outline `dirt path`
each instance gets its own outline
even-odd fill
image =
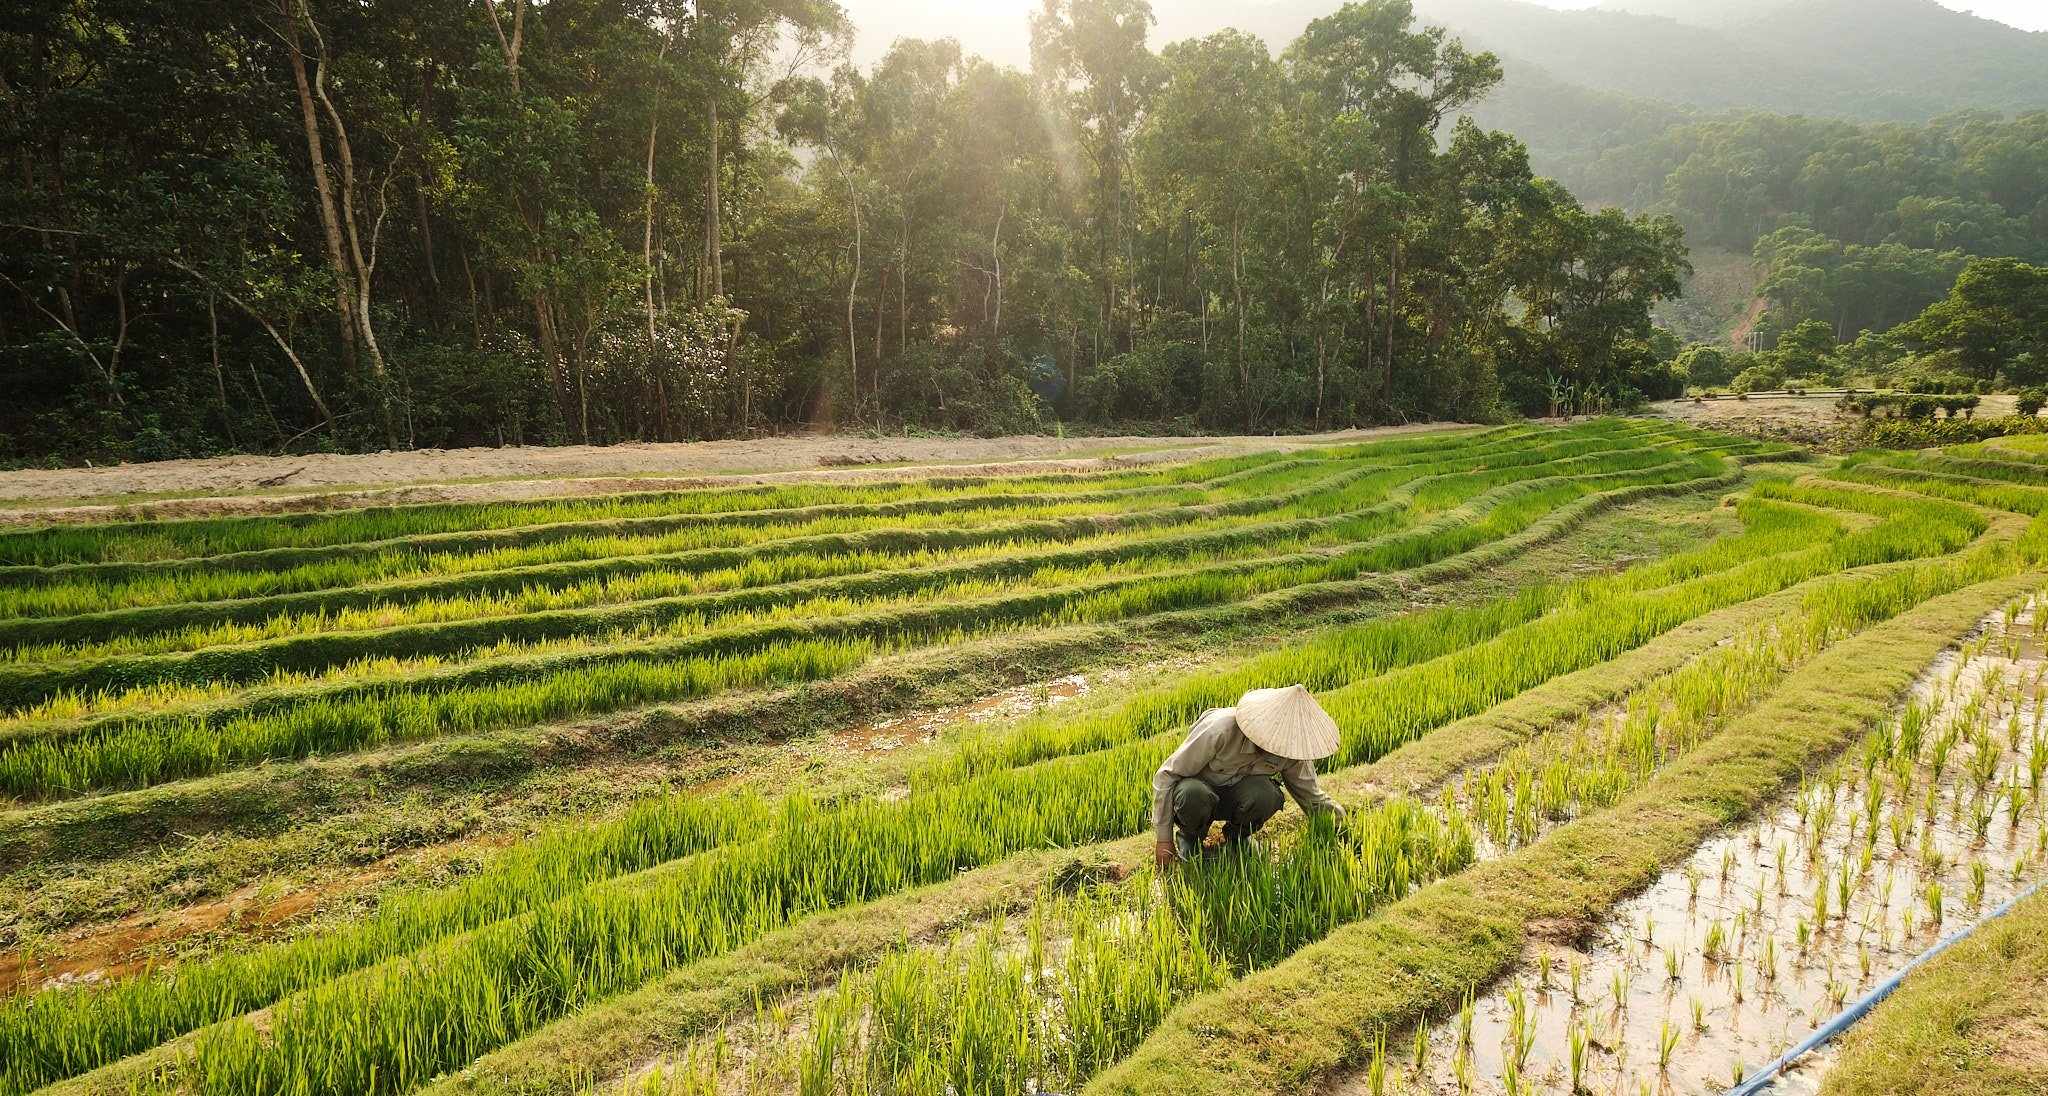
[[[587,446],[424,450],[353,455],[239,456],[88,468],[0,472],[0,525],[329,509],[382,504],[506,499],[786,480],[900,478],[926,472],[1003,474],[1053,470],[1090,470],[1117,463],[1138,463],[1266,449],[1311,446],[1451,428],[1443,425],[1421,425],[1287,437],[885,438],[822,434],[707,442]]]

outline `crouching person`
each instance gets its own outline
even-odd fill
[[[1199,856],[1214,823],[1222,822],[1225,843],[1237,847],[1259,831],[1282,806],[1281,783],[1305,812],[1330,811],[1341,819],[1344,811],[1319,787],[1314,762],[1335,754],[1340,740],[1336,724],[1303,685],[1247,692],[1234,708],[1208,710],[1196,720],[1184,742],[1155,774],[1153,812],[1157,863],[1162,867]]]

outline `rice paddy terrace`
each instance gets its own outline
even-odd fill
[[[0,534],[0,987],[0,1093],[1112,1093],[1717,1092],[1953,927],[2042,877],[2048,453],[2030,440],[1834,462],[1668,422],[1602,420],[1564,427],[1520,426],[1084,473],[760,487],[34,529]],[[1344,734],[1322,777],[1347,818],[1278,819],[1258,853],[1151,871],[1148,779],[1192,717],[1255,686],[1299,681],[1314,689]]]

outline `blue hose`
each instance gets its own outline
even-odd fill
[[[1779,1058],[1728,1091],[1725,1096],[1755,1096],[1767,1089],[1784,1070],[1796,1061],[1839,1035],[1862,1018],[1895,990],[1916,969],[1937,957],[1956,943],[1967,938],[1980,928],[2004,915],[2042,889],[2045,880],[2034,884],[1998,907],[1977,922],[1946,937],[1836,1015]]]

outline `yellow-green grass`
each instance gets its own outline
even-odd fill
[[[1131,527],[1102,515],[1022,526],[986,525],[937,538],[923,533],[882,532],[855,537],[810,537],[742,551],[721,549],[649,556],[608,557],[592,565],[558,565],[476,573],[456,579],[356,587],[344,591],[138,609],[21,621],[7,629],[19,642],[0,656],[16,662],[62,660],[239,644],[285,636],[514,615],[785,584],[806,579],[930,568],[949,563],[994,557],[1056,566],[1067,556],[1155,546],[1162,551],[1189,550],[1232,530],[1283,538],[1288,521],[1328,519],[1373,508],[1405,485],[1450,479],[1456,471],[1484,465],[1501,482],[1500,461],[1517,467],[1620,448],[1598,439],[1491,459],[1475,456],[1390,473],[1342,464],[1274,483],[1263,495],[1223,505],[1175,509],[1172,523]],[[1480,490],[1479,485],[1445,484],[1436,494]]]
[[[661,707],[570,728],[542,726],[455,737],[403,748],[247,770],[0,814],[0,865],[102,859],[204,835],[264,826],[267,818],[339,810],[352,797],[519,779],[536,770],[706,740],[774,738],[870,718],[931,689],[980,680],[1012,685],[1058,675],[1077,658],[1101,657],[1134,641],[1220,635],[1327,612],[1382,611],[1403,587],[1376,576],[1286,589],[1227,605],[1154,614],[1115,627],[1067,625],[954,647],[934,648],[879,660],[869,669],[794,690],[739,695],[685,708]],[[1399,577],[1415,589],[1468,582],[1566,534],[1609,509],[1663,497],[1725,488],[1737,482],[1733,474],[1699,483],[1637,487],[1592,495],[1556,510],[1521,532]],[[1723,542],[1688,557],[1684,575],[1697,575],[1741,557]]]
[[[1122,780],[1118,779],[1111,782],[1111,786],[1119,786],[1122,784]],[[1118,769],[1120,770],[1121,766],[1127,763],[1119,761],[1117,764]],[[1119,823],[1122,825],[1127,825],[1130,823],[1126,822],[1127,823]],[[1121,811],[1113,812],[1119,814],[1122,812]],[[996,779],[1002,779],[1000,776]],[[1093,764],[1091,761],[1091,765]]]
[[[410,545],[519,545],[610,529],[673,527],[681,523],[776,523],[825,517],[914,513],[969,505],[1016,506],[1055,495],[1160,495],[1191,485],[1218,485],[1255,476],[1268,467],[1318,460],[1393,459],[1528,434],[1527,428],[1510,427],[1481,433],[1459,432],[1293,453],[1269,452],[1136,470],[1003,477],[923,478],[860,484],[807,483],[782,486],[701,489],[494,503],[437,503],[308,514],[62,526],[0,534],[0,586],[10,581],[43,582],[77,575],[118,576],[184,569],[201,562],[213,568],[272,568]],[[1643,432],[1641,426],[1592,424],[1580,431]]]
[[[869,484],[813,483],[537,500],[517,503],[432,503],[313,514],[214,518],[56,527],[0,533],[0,563],[46,567],[100,562],[148,562],[297,548],[312,548],[453,532],[527,528],[586,521],[800,509],[824,505],[869,505],[966,497],[999,492],[1008,495],[1051,494],[1081,486],[1104,490],[1184,483],[1242,471],[1287,459],[1285,454],[1267,453],[1145,470],[1024,477],[935,477]]]
[[[1591,493],[1595,485],[1587,484],[1568,492],[1561,491],[1543,504],[1516,511],[1506,504],[1493,513],[1478,512],[1416,531],[1415,535],[1381,546],[1382,558],[1390,564],[1411,565],[1466,555],[1481,556],[1492,546],[1499,546],[1562,515]],[[1133,601],[1126,590],[1115,590],[1115,602],[1099,601],[1082,610],[1084,615],[1107,610],[1112,614],[1140,614],[1161,604],[1140,597]],[[1285,586],[1262,589],[1255,586],[1220,590],[1218,605],[1291,589]],[[1646,487],[1677,486],[1713,481],[1722,477],[1696,474],[1666,483],[1651,482],[1639,484]],[[1358,573],[1319,579],[1329,584],[1358,581]],[[1681,444],[1673,448],[1699,448],[1704,442]],[[1709,472],[1716,465],[1703,463],[1694,467]],[[1451,505],[1457,498],[1447,496],[1437,505]],[[994,774],[991,779],[1001,779],[1005,774]],[[1498,514],[1509,515],[1495,522]]]
[[[1317,668],[1316,659],[1326,659],[1345,665],[1355,664],[1360,657],[1373,658],[1360,652],[1382,647],[1386,642],[1381,636],[1388,631],[1414,633],[1449,627],[1470,635],[1469,629],[1476,625],[1497,629],[1523,619],[1542,604],[1540,597],[1517,600],[1499,608],[1476,610],[1447,610],[1432,617],[1396,620],[1338,633],[1312,647],[1289,652],[1290,665],[1286,668],[1297,677],[1312,679],[1335,676]],[[207,982],[194,982],[192,973],[186,972],[176,984],[185,992],[200,992],[211,998],[219,991],[206,990]],[[1433,647],[1412,651],[1411,657],[1422,657],[1433,652]],[[304,969],[294,960],[294,968]]]
[[[1848,1035],[1821,1086],[1822,1096],[2033,1096],[2048,1091],[2048,893],[2021,902],[2009,915],[1984,927],[1916,973]]]
[[[623,1074],[753,1011],[756,1001],[817,985],[848,964],[864,963],[900,941],[892,927],[904,916],[910,940],[927,938],[993,910],[1016,912],[1046,893],[1046,880],[1088,880],[1110,869],[1137,869],[1151,845],[1141,836],[1074,853],[1031,852],[910,894],[805,920],[733,955],[687,966],[635,993],[573,1015],[429,1088],[435,1094],[486,1093],[495,1096],[566,1096]],[[1822,576],[1792,589],[1708,614],[1612,661],[1553,679],[1500,705],[1437,730],[1370,765],[1325,776],[1325,788],[1347,805],[1371,805],[1393,792],[1426,797],[1452,776],[1654,686],[1797,608],[1813,590],[1869,575],[1887,574],[1912,564],[1879,564],[1852,574]],[[137,1069],[110,1070],[72,1092],[117,1093]]]
[[[1600,487],[1617,488],[1705,479],[1713,464],[1678,461],[1635,472],[1613,472],[1507,484],[1407,535],[1391,535],[1329,557],[1316,552],[1127,578],[1094,563],[1074,573],[1081,582],[1038,590],[1030,580],[1009,584],[966,581],[931,592],[866,603],[830,597],[713,622],[695,614],[654,628],[651,639],[623,631],[605,635],[595,646],[571,640],[492,648],[481,664],[432,662],[411,677],[433,679],[432,697],[398,693],[390,682],[406,680],[403,662],[386,660],[343,666],[345,677],[377,679],[357,705],[383,704],[390,714],[307,705],[304,687],[273,686],[280,698],[249,714],[199,722],[145,716],[113,723],[33,726],[15,733],[0,753],[0,783],[17,795],[77,794],[92,788],[130,786],[217,770],[224,765],[505,725],[492,717],[454,718],[464,708],[466,690],[541,687],[540,672],[561,664],[559,696],[602,695],[605,699],[548,708],[556,718],[674,698],[657,689],[585,690],[576,680],[598,672],[624,673],[630,660],[686,658],[716,660],[758,655],[777,645],[807,640],[910,644],[933,642],[967,631],[1054,621],[1081,622],[1121,619],[1202,604],[1221,604],[1293,586],[1343,580],[1430,563],[1528,528],[1543,515]],[[153,688],[148,659],[109,659],[90,671]],[[56,669],[22,674],[14,685],[47,692]],[[202,652],[179,663],[187,674],[217,665]],[[536,648],[543,652],[535,666],[521,666],[518,657]]]
[[[728,845],[648,880],[577,898],[536,920],[508,922],[467,941],[437,949],[431,965],[386,966],[314,991],[269,1017],[270,1037],[255,1040],[231,1025],[210,1036],[201,1055],[215,1084],[230,1090],[300,1084],[350,1087],[369,1083],[407,1085],[412,1071],[471,1057],[501,1037],[467,1024],[435,1027],[424,1020],[467,996],[449,997],[457,986],[500,985],[524,1003],[489,1006],[499,1018],[489,1030],[511,1035],[571,1008],[588,990],[536,998],[519,989],[530,975],[516,973],[509,984],[494,979],[524,968],[529,949],[549,939],[612,957],[578,962],[579,984],[596,986],[643,979],[703,948],[718,951],[744,942],[751,933],[728,919],[746,910],[787,909],[783,899],[748,892],[765,885],[784,895],[778,873],[795,870],[799,879],[829,867],[817,861],[822,849],[862,849],[860,872],[846,877],[820,876],[797,892],[851,899],[916,883],[921,872],[986,862],[1007,850],[1136,830],[1126,789],[1141,782],[1163,749],[1149,742],[992,774],[895,805],[852,806],[782,827],[767,845]],[[1588,616],[1588,625],[1566,636],[1583,666],[1611,654],[1603,629],[1639,632],[1642,641],[1712,607],[1714,597],[1736,597],[1757,582],[1776,582],[1775,572],[1752,570],[1734,583],[1715,576],[1674,587],[1655,602]],[[1566,663],[1494,660],[1480,674],[1447,679],[1424,712],[1452,718],[1482,710],[1501,697],[1501,675],[1536,682],[1577,666]],[[1429,728],[1391,729],[1348,721],[1349,757],[1367,758]],[[317,1076],[300,1074],[316,1057],[282,1032],[343,1033],[337,1041],[353,1048],[341,1060],[322,1052]],[[416,1021],[365,1028],[352,1016],[390,1016],[402,1008]],[[1342,721],[1355,714],[1339,695],[1331,697]],[[1647,611],[1666,604],[1680,614],[1674,619]],[[681,938],[662,925],[691,926]]]
[[[1612,809],[1569,824],[1528,848],[1425,889],[1374,919],[1340,930],[1276,967],[1174,1013],[1160,1034],[1089,1088],[1092,1093],[1228,1093],[1285,1089],[1364,1056],[1375,1033],[1400,1030],[1453,1007],[1467,988],[1489,982],[1512,965],[1532,931],[1586,923],[1643,886],[1713,833],[1759,807],[1799,773],[1828,759],[1885,716],[1922,667],[2000,604],[2042,582],[2008,549],[1913,569],[1878,592],[1879,600],[1929,594],[1921,605],[1829,649],[1790,677],[1774,697]]]

